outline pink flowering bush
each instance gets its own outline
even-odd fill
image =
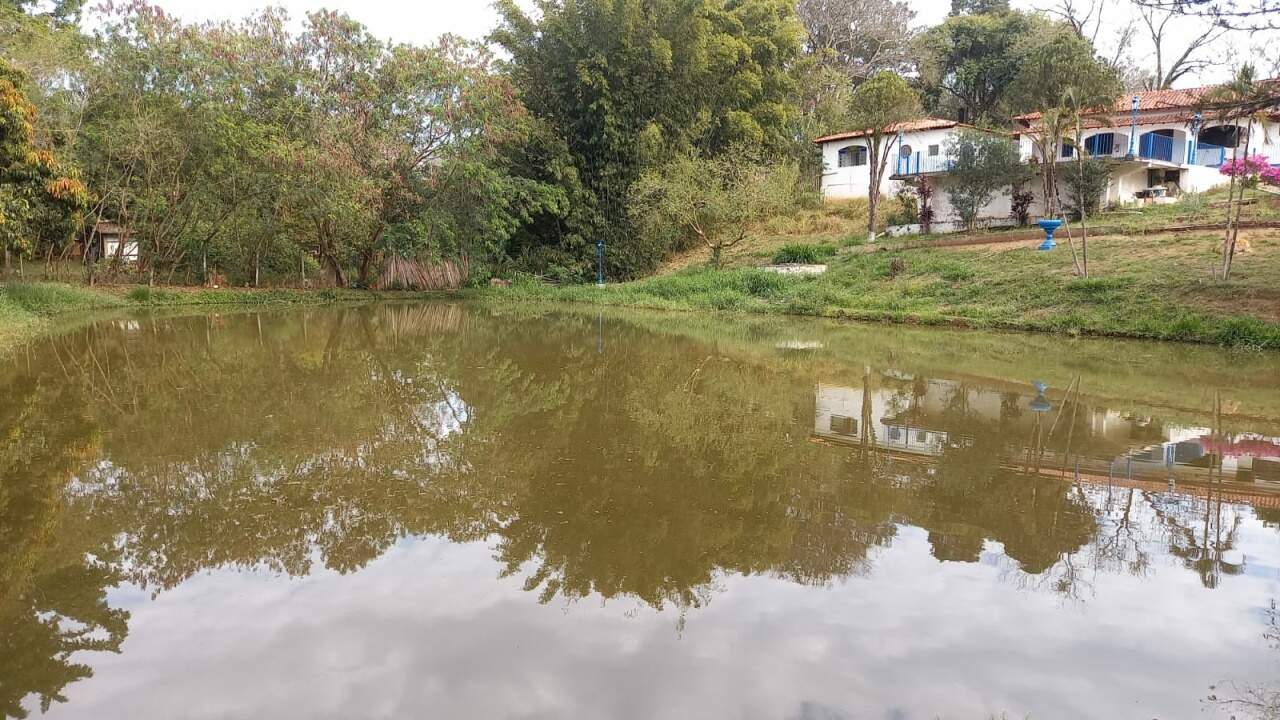
[[[1222,165],[1220,169],[1221,174],[1240,178],[1248,185],[1255,185],[1259,180],[1273,184],[1280,184],[1280,169],[1271,167],[1268,159],[1264,156],[1256,154],[1245,158],[1229,161]]]

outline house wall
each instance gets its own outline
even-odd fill
[[[1191,137],[1187,123],[1143,123],[1143,113],[1138,116],[1137,136],[1159,130],[1172,131],[1172,163],[1180,165],[1180,187],[1185,192],[1202,192],[1230,183],[1217,167],[1188,164],[1188,153]],[[856,145],[866,146],[866,139],[856,138],[824,143],[822,147],[824,170],[821,183],[824,199],[867,198],[870,182],[870,164],[844,168],[838,167],[839,150]],[[1104,204],[1122,205],[1134,202],[1136,193],[1149,187],[1147,167],[1122,164],[1115,165],[1111,182],[1104,196]],[[1250,154],[1262,154],[1273,164],[1280,164],[1280,122],[1253,123]],[[947,144],[959,134],[958,128],[905,132],[902,142],[926,159],[929,145],[938,145],[940,156],[945,157]],[[950,178],[943,174],[928,177],[936,190],[933,196],[934,220],[943,232],[958,229],[952,225],[958,218],[947,194]],[[981,224],[1000,224],[1011,215],[1011,194],[1006,191],[999,194],[980,214]],[[879,192],[885,196],[896,194],[906,182],[889,178],[895,172],[900,150],[896,137],[890,141],[890,157]],[[1115,134],[1113,158],[1125,155],[1130,147],[1131,128],[1126,125],[1121,127],[1089,130],[1084,135],[1084,141],[1098,134]],[[1040,159],[1031,136],[1022,133],[1017,141],[1024,160]],[[1032,218],[1040,216],[1045,205],[1037,178],[1027,186],[1037,195],[1031,209]],[[1216,126],[1212,121],[1205,121],[1203,128]],[[1138,148],[1140,140],[1133,140],[1133,147]]]
[[[866,165],[839,168],[839,150],[856,145],[867,146],[868,142],[864,137],[823,143],[822,148],[824,168],[821,187],[825,199],[868,198],[870,186],[870,160]],[[911,146],[912,152],[919,151],[926,156],[929,145],[938,145],[940,156],[946,156],[946,142],[956,134],[954,128],[903,133],[903,144]],[[896,137],[890,139],[890,157],[880,188],[881,195],[894,195],[901,186],[901,182],[889,179],[896,169],[900,149]]]

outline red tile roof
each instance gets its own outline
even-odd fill
[[[933,117],[927,117],[921,119],[908,121],[890,126],[890,132],[909,132],[952,128],[961,124],[956,121]],[[848,132],[833,134],[817,138],[812,142],[816,144],[860,137],[870,134],[871,130],[860,130]]]
[[[998,131],[986,130],[953,120],[934,117],[927,117],[919,119],[908,121],[890,126],[889,132],[913,132],[961,127],[999,134],[1007,134]],[[833,134],[816,138],[813,142],[817,144],[861,137],[870,134],[871,130],[860,130]]]
[[[1203,101],[1204,97],[1222,85],[1213,85],[1193,88],[1139,91],[1118,97],[1109,112],[1118,113],[1127,113],[1133,110],[1133,97],[1137,95],[1139,102],[1139,111],[1147,111],[1173,109],[1191,110]],[[1017,116],[1015,120],[1025,121],[1038,119],[1042,113],[1036,112]],[[1188,119],[1195,113],[1188,113]],[[1099,112],[1108,112],[1105,108]],[[1156,122],[1174,122],[1161,120]],[[1269,80],[1262,83],[1275,82]]]

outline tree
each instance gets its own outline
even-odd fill
[[[847,78],[860,81],[881,70],[906,72],[912,64],[912,46],[915,35],[913,25],[915,12],[908,3],[897,0],[798,0],[797,13],[808,33],[808,50],[819,57],[822,62],[838,68]]]
[[[1148,71],[1147,90],[1161,90],[1171,88],[1185,76],[1198,74],[1221,62],[1220,54],[1212,51],[1212,47],[1228,32],[1228,28],[1214,23],[1193,23],[1198,27],[1188,32],[1175,21],[1181,17],[1173,11],[1147,6],[1139,6],[1139,12],[1153,47],[1155,67]],[[1170,49],[1170,42],[1175,36],[1184,38],[1181,49]]]
[[[971,124],[1000,126],[1006,124],[1011,109],[1010,88],[1023,63],[1023,56],[1036,37],[1047,31],[1049,23],[1041,18],[1019,12],[952,16],[920,37],[920,83],[928,111],[937,115],[953,115]]]
[[[1066,188],[1065,209],[1081,220],[1099,211],[1102,197],[1109,185],[1111,178],[1111,167],[1106,161],[1093,158],[1085,158],[1086,150],[1077,161],[1075,170],[1065,173],[1064,184]]]
[[[1254,66],[1246,65],[1238,70],[1232,81],[1216,89],[1207,96],[1206,102],[1217,109],[1216,113],[1221,123],[1235,125],[1238,129],[1243,125],[1243,142],[1237,142],[1234,147],[1231,164],[1236,166],[1249,156],[1255,122],[1266,131],[1266,117],[1259,109],[1273,106],[1275,88],[1256,80]],[[1220,255],[1219,277],[1224,281],[1230,280],[1237,243],[1246,182],[1240,173],[1232,173],[1229,188],[1227,219]]]
[[[951,164],[949,175],[950,183],[946,189],[950,202],[967,229],[972,229],[981,211],[995,196],[997,192],[1019,185],[1027,179],[1028,169],[1022,161],[1018,146],[1006,137],[978,131],[964,131],[947,144],[947,154]]]
[[[1103,29],[1111,31],[1111,54],[1104,59],[1124,77],[1133,79],[1138,74],[1129,53],[1137,32],[1136,20],[1131,18],[1121,23],[1114,22],[1113,13],[1107,10],[1114,6],[1106,0],[1059,0],[1058,5],[1048,10],[1049,14],[1066,23],[1076,35],[1087,41],[1096,48],[1101,49]],[[1125,85],[1136,87],[1141,86],[1136,81]]]
[[[1010,8],[1009,0],[951,0],[950,16],[993,14],[1008,12]]]
[[[784,162],[769,166],[742,149],[733,149],[716,158],[685,157],[646,173],[635,185],[636,199],[632,209],[647,236],[672,235],[673,246],[678,247],[690,239],[710,249],[712,267],[720,268],[723,251],[740,243],[746,236],[751,224],[793,208],[799,172],[794,163]]]
[[[1028,121],[1032,124],[1031,136],[1041,159],[1041,175],[1046,217],[1053,218],[1059,215],[1058,156],[1065,138],[1074,132],[1075,144],[1079,147],[1084,117],[1094,112],[1108,114],[1114,106],[1116,96],[1120,93],[1120,84],[1115,70],[1097,58],[1091,46],[1070,30],[1060,29],[1027,54],[1011,89],[1016,107],[1032,113]],[[1068,240],[1077,274],[1088,277],[1087,230],[1082,243],[1082,261],[1078,259],[1068,227]]]
[[[1168,11],[1208,21],[1216,25],[1255,32],[1280,28],[1280,0],[1134,0],[1138,4],[1147,8]]]
[[[11,252],[17,252],[22,257],[29,257],[41,246],[50,248],[67,243],[82,221],[82,212],[88,201],[88,191],[73,169],[68,172],[51,151],[36,144],[38,113],[23,91],[24,75],[0,59],[0,240],[7,268]]]
[[[918,95],[899,74],[886,71],[876,74],[856,89],[850,98],[847,120],[848,126],[863,132],[862,139],[866,143],[870,181],[868,197],[868,220],[869,240],[874,241],[881,188],[898,131],[903,124],[918,117],[920,110]]]
[[[595,241],[606,241],[608,274],[628,278],[652,269],[661,258],[650,254],[655,246],[635,233],[629,208],[633,185],[644,171],[672,156],[694,152],[714,155],[735,144],[747,144],[773,152],[784,151],[794,140],[791,65],[799,55],[805,33],[790,3],[773,0],[704,3],[663,0],[647,3],[583,0],[571,3],[539,0],[536,15],[526,14],[514,0],[499,0],[500,25],[491,38],[510,55],[508,71],[525,104],[541,129],[534,134],[537,145],[521,152],[533,162],[521,171],[529,178],[555,178],[572,201],[564,218],[537,218],[515,243],[567,259],[584,276],[593,265]]]

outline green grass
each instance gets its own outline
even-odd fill
[[[1228,284],[1211,280],[1217,240],[1215,236],[1115,237],[1093,239],[1090,244],[1090,279],[1076,278],[1067,247],[1048,254],[1026,247],[924,249],[848,254],[831,259],[829,273],[819,277],[780,276],[747,267],[716,271],[700,267],[600,289],[588,286],[556,287],[527,283],[504,289],[486,289],[476,293],[502,302],[571,302],[691,311],[706,310],[815,316],[921,324],[1028,330],[1075,335],[1092,335],[1187,341],[1238,347],[1280,349],[1280,232],[1253,236],[1253,252],[1238,257],[1234,279]]]
[[[773,255],[773,263],[778,264],[819,264],[837,254],[837,249],[834,245],[805,243],[788,243],[781,248]]]

